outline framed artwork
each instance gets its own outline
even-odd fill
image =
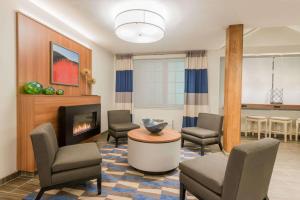
[[[53,42],[51,42],[51,84],[55,84],[73,86],[79,86],[80,70],[80,55],[77,53],[61,46]]]

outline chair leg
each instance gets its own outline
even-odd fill
[[[221,151],[223,151],[223,147],[221,142],[218,143],[218,144]]]
[[[97,185],[98,195],[101,195],[101,185],[102,179],[101,174],[97,179]]]
[[[181,142],[181,146],[183,149],[184,145],[184,139],[182,137]]]
[[[204,156],[205,146],[203,144],[201,147],[201,156]]]
[[[115,148],[119,147],[118,146],[118,138],[115,138]]]
[[[35,199],[36,200],[40,200],[42,196],[45,191],[45,189],[43,188],[41,188]]]
[[[186,194],[186,189],[184,185],[185,184],[180,183],[180,200],[185,200]]]
[[[109,142],[110,136],[110,134],[108,132],[107,138],[107,142]]]

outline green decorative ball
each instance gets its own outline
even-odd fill
[[[43,90],[43,93],[46,95],[54,95],[55,93],[55,89],[51,86],[46,88]]]
[[[41,94],[43,90],[43,88],[42,84],[39,83],[35,81],[30,81],[32,82],[27,82],[23,87],[23,89],[24,93],[29,94]]]
[[[59,88],[56,92],[57,95],[64,95],[64,90],[60,89]]]

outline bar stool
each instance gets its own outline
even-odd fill
[[[264,133],[267,135],[267,125],[268,121],[267,117],[263,116],[257,116],[251,115],[253,116],[247,116],[246,119],[246,127],[245,136],[247,136],[248,132],[252,132],[252,134],[255,130],[253,126],[255,124],[257,124],[257,128],[256,131],[258,135],[258,139],[260,139],[260,135],[264,129]],[[262,128],[264,124],[264,128],[263,130]],[[249,126],[250,124],[250,128]]]
[[[298,137],[300,125],[300,119],[299,117],[296,121],[296,125],[295,138],[296,136],[295,140],[298,141]]]
[[[275,136],[278,134],[283,134],[284,136],[284,142],[287,142],[287,137],[289,134],[290,138],[291,141],[292,137],[292,119],[288,117],[270,117],[269,122],[269,134],[270,138],[273,132]],[[276,125],[276,130],[273,129],[273,125]],[[282,129],[280,126],[280,125],[284,127]]]

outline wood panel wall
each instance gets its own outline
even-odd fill
[[[88,48],[44,25],[32,19],[21,13],[17,13],[17,86],[20,90],[27,81],[39,81],[44,87],[51,86],[55,87],[57,89],[62,89],[65,91],[65,95],[74,95],[76,96],[86,94],[91,94],[90,88],[86,87],[86,83],[83,77],[81,75],[79,87],[74,86],[50,85],[50,61],[51,56],[50,45],[51,41],[52,41],[66,48],[76,52],[80,55],[80,69],[85,68],[92,70],[91,66],[92,62],[92,51]]]
[[[17,166],[19,171],[32,172],[36,171],[32,146],[30,138],[30,134],[34,127],[46,122],[50,122],[57,128],[57,121],[58,108],[61,106],[90,104],[101,104],[100,96],[92,96],[90,88],[86,86],[85,80],[81,76],[79,87],[73,86],[51,85],[50,80],[50,57],[51,59],[50,45],[52,41],[64,47],[76,52],[80,54],[80,68],[89,68],[92,72],[92,53],[91,49],[87,48],[50,28],[32,19],[21,13],[17,13],[17,88],[18,86],[17,96]],[[32,95],[22,94],[22,86],[29,81],[38,81],[45,87],[52,86],[58,89],[63,89],[66,94],[62,96]]]
[[[23,171],[29,172],[33,172],[36,170],[35,163],[32,146],[30,138],[30,134],[33,129],[37,126],[43,123],[48,122],[52,123],[56,131],[58,126],[57,122],[57,118],[58,108],[61,106],[71,106],[76,105],[95,104],[99,104],[101,101],[99,96],[61,96],[31,95],[20,95],[18,102],[19,105],[18,110],[18,132],[17,136],[18,140],[17,145],[18,146],[17,153],[17,160],[18,170]]]

